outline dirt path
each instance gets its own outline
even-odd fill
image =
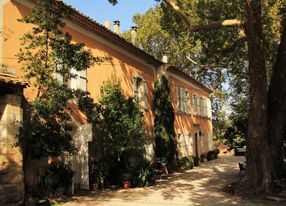
[[[224,156],[216,160],[215,160],[201,164],[200,166],[182,173],[175,173],[167,180],[160,182],[156,185],[151,187],[122,190],[98,192],[87,192],[77,197],[72,201],[63,205],[66,206],[92,206],[96,205],[101,206],[170,206],[217,205],[272,205],[272,202],[251,202],[228,194],[222,191],[225,186],[239,179],[238,161],[244,161],[244,157]]]

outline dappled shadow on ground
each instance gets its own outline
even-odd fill
[[[223,188],[235,181],[239,180],[239,175],[238,162],[244,160],[243,157],[226,156],[219,159],[204,163],[192,170],[187,171],[183,173],[173,173],[168,180],[161,180],[154,186],[143,188],[136,188],[127,190],[123,190],[95,192],[85,192],[80,194],[74,202],[76,206],[82,203],[86,203],[83,205],[92,205],[92,203],[99,205],[273,205],[272,202],[264,202],[252,200],[243,200],[243,199],[224,192]]]

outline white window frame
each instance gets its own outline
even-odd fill
[[[145,110],[145,112],[148,108],[148,93],[147,95],[148,90],[147,83],[145,79],[139,76],[133,76],[133,96],[136,103],[139,107],[141,110]],[[142,99],[139,99],[139,87],[141,87],[142,85],[143,89]],[[143,101],[143,105],[142,103]]]
[[[87,71],[85,70],[77,71],[76,69],[72,68],[71,71],[73,75],[74,73],[75,77],[71,78],[70,83],[71,90],[72,89],[79,89],[83,91],[87,91]],[[83,86],[81,85],[81,81],[84,81]]]

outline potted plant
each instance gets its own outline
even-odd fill
[[[205,160],[206,155],[203,153],[201,155],[201,162],[204,162]]]
[[[198,156],[193,157],[194,159],[194,166],[199,166],[199,160],[200,160]]]
[[[122,173],[121,178],[122,184],[123,182],[123,188],[126,189],[130,188],[131,186],[131,174],[127,172],[123,172],[125,173]]]
[[[189,169],[192,169],[194,166],[194,157],[192,156],[187,157],[189,158]]]
[[[215,159],[215,155],[214,151],[209,151],[207,154],[207,160],[209,161]]]

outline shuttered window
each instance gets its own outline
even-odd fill
[[[147,82],[142,78],[133,76],[133,93],[134,99],[137,104],[141,110],[147,110],[148,108],[147,86]]]
[[[72,74],[76,75],[75,76],[74,78],[71,78],[70,83],[71,88],[74,89],[80,89],[84,91],[88,90],[87,89],[87,79],[86,70],[80,71],[78,71],[73,68],[71,70]]]
[[[201,115],[201,98],[197,96],[196,97],[196,113],[197,115]]]
[[[193,114],[196,115],[197,114],[196,107],[196,96],[194,93],[192,96],[191,102],[192,100],[192,106]]]
[[[207,108],[207,99],[206,98],[202,98],[202,116],[207,117],[208,113]]]

